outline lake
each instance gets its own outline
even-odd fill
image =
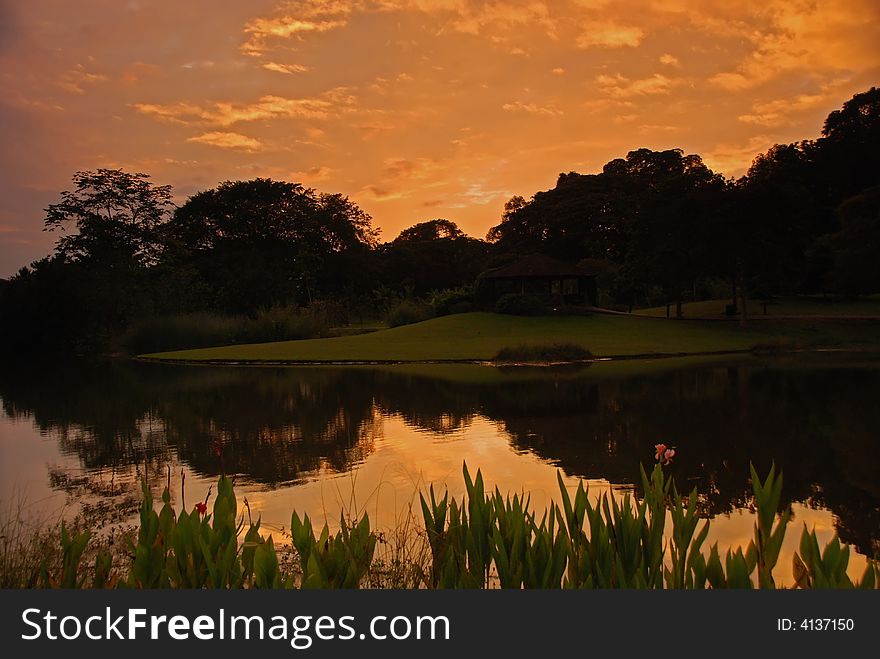
[[[292,509],[335,523],[341,514],[367,510],[375,526],[399,527],[428,483],[459,496],[463,493],[462,462],[482,470],[488,486],[507,492],[526,492],[539,510],[558,497],[557,471],[570,488],[585,479],[592,494],[640,492],[639,463],[650,469],[658,441],[675,447],[677,454],[669,470],[681,488],[698,488],[703,516],[713,517],[711,541],[746,545],[752,533],[749,461],[764,475],[773,461],[785,474],[784,500],[795,511],[777,573],[789,582],[791,558],[804,523],[816,530],[823,544],[835,531],[861,555],[878,553],[880,543],[880,355],[833,353],[758,358],[754,356],[601,362],[575,368],[495,367],[471,365],[409,365],[374,367],[248,367],[176,366],[125,361],[5,364],[0,375],[0,496],[4,505],[24,499],[27,513],[48,516],[98,510],[110,523],[130,521],[144,475],[159,493],[171,468],[174,500],[180,503],[183,472],[187,507],[203,498],[220,473],[235,475],[237,492],[270,531],[287,527]],[[860,574],[865,559],[856,556],[850,572]]]

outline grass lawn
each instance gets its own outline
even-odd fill
[[[573,343],[582,346],[597,356],[623,356],[748,350],[756,345],[779,344],[806,346],[880,346],[880,324],[873,322],[801,320],[755,322],[741,329],[736,322],[684,321],[599,314],[583,317],[523,317],[484,313],[469,313],[442,317],[420,323],[354,336],[231,346],[158,353],[143,356],[152,359],[199,361],[281,361],[304,362],[359,361],[424,361],[491,360],[501,348],[531,344]]]
[[[767,316],[880,316],[880,295],[872,295],[856,299],[846,299],[814,297],[780,298],[767,305]],[[719,317],[723,316],[726,305],[730,303],[730,299],[721,299],[687,303],[683,304],[684,317]],[[763,316],[763,306],[760,300],[749,299],[747,308],[749,316]],[[661,317],[666,317],[666,310],[665,306],[637,310],[636,314]],[[670,306],[670,314],[675,315],[675,304]]]

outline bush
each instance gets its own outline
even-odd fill
[[[389,327],[395,327],[424,321],[434,317],[434,310],[429,304],[412,300],[403,300],[390,308],[386,316],[386,321]]]
[[[329,332],[329,323],[327,314],[323,308],[318,306],[312,306],[302,310],[294,307],[283,307],[277,306],[269,309],[265,309],[258,312],[256,317],[243,323],[240,332],[236,337],[236,342],[243,343],[254,343],[315,338],[326,336]]]
[[[233,343],[241,332],[246,319],[241,317],[225,317],[207,313],[195,313],[170,316],[162,316],[142,319],[133,323],[122,339],[122,343],[132,354],[141,354],[169,350],[199,348]]]
[[[208,313],[198,313],[146,318],[134,323],[120,341],[130,353],[137,354],[208,347],[241,343],[255,343],[323,337],[329,334],[328,312],[322,307],[310,307],[303,310],[292,307],[275,307],[259,311],[255,319],[239,316],[220,316]]]
[[[440,291],[435,291],[431,296],[430,303],[433,309],[434,315],[441,316],[473,311],[475,308],[473,291],[468,288],[459,288]]]
[[[524,345],[502,348],[492,360],[496,362],[527,362],[538,363],[584,361],[592,358],[592,353],[588,350],[579,345],[570,343],[555,343],[546,345]]]
[[[541,315],[547,310],[540,300],[534,296],[515,293],[510,293],[501,296],[497,301],[494,308],[495,312],[503,314],[528,316],[529,315]]]

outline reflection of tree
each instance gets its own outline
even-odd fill
[[[175,453],[200,474],[216,475],[223,471],[272,485],[299,480],[321,468],[344,472],[371,453],[377,420],[373,405],[372,371],[345,372],[329,369],[290,370],[180,368],[132,363],[110,362],[50,365],[44,369],[4,369],[0,377],[0,389],[5,413],[12,418],[30,415],[42,433],[53,432],[64,453],[77,455],[87,469],[164,464]]]
[[[875,553],[880,535],[880,445],[876,442],[880,410],[872,403],[880,384],[877,368],[828,368],[800,369],[781,360],[765,363],[753,361],[733,365],[683,368],[626,378],[592,377],[589,371],[579,375],[545,373],[532,379],[515,378],[490,385],[464,384],[385,372],[378,380],[377,392],[382,410],[402,415],[410,424],[439,431],[445,419],[457,419],[455,428],[465,427],[475,413],[501,422],[516,450],[529,451],[559,466],[570,475],[640,485],[638,464],[653,462],[653,445],[661,441],[677,447],[679,453],[670,469],[683,489],[698,488],[704,515],[722,514],[750,504],[749,461],[764,474],[773,462],[784,472],[785,502],[806,501],[809,505],[827,507],[835,514],[840,535],[866,553]]]
[[[298,480],[323,468],[341,472],[364,460],[372,451],[378,417],[373,406],[373,375],[370,371],[308,370],[281,370],[245,369],[238,372],[234,380],[222,387],[215,387],[207,391],[182,391],[161,400],[159,413],[166,421],[168,441],[193,468],[204,474],[236,473],[255,481],[274,485]]]
[[[11,418],[30,417],[43,434],[50,432],[57,437],[63,453],[77,456],[86,468],[121,467],[152,461],[164,461],[168,456],[161,420],[153,412],[153,399],[163,388],[164,381],[113,362],[62,361],[43,364],[30,362],[26,364],[6,363],[0,371],[0,392],[4,413]]]
[[[31,415],[40,429],[58,435],[62,451],[78,456],[86,468],[146,466],[154,472],[176,454],[200,474],[228,473],[273,487],[302,480],[322,469],[344,472],[372,453],[383,415],[398,414],[410,425],[440,435],[467,429],[477,416],[495,420],[507,432],[514,450],[534,453],[574,476],[606,479],[616,484],[639,484],[638,464],[653,462],[653,445],[660,441],[677,447],[676,462],[669,468],[682,489],[698,488],[705,515],[721,514],[749,504],[751,496],[747,477],[750,460],[764,473],[773,461],[785,473],[785,501],[801,501],[833,511],[841,538],[872,554],[880,541],[880,444],[877,440],[880,409],[875,403],[880,377],[879,369],[854,366],[799,368],[803,361],[749,361],[725,365],[683,366],[629,376],[610,376],[589,368],[581,372],[505,371],[485,382],[417,375],[397,369],[329,368],[265,369],[187,368],[131,363],[56,365],[46,369],[4,369],[0,374],[0,395],[8,416]]]

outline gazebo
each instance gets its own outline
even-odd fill
[[[532,296],[550,304],[563,303],[571,305],[596,306],[596,272],[591,269],[562,261],[543,254],[532,254],[506,265],[486,271],[480,276],[484,283],[486,297],[493,303],[506,294],[519,294]]]

